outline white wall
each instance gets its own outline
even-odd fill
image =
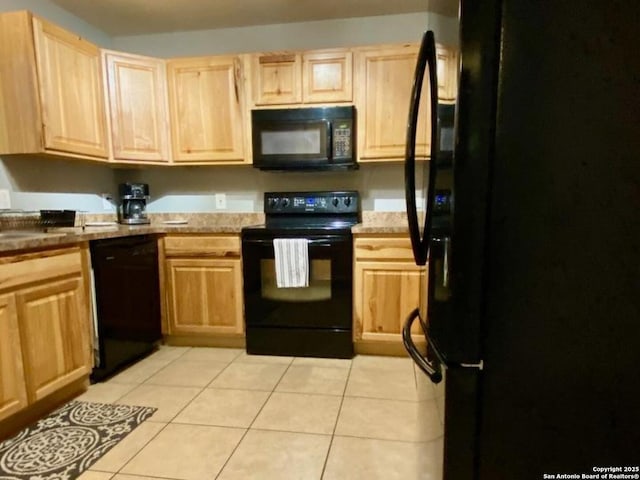
[[[401,164],[362,164],[359,170],[335,172],[268,172],[249,167],[183,167],[173,168],[168,171],[159,167],[140,170],[119,170],[116,175],[118,182],[141,182],[149,184],[151,200],[148,206],[148,212],[200,212],[215,211],[215,193],[225,193],[227,201],[227,211],[263,211],[263,192],[270,191],[358,190],[361,195],[363,209],[391,211],[404,210],[403,169]]]
[[[133,36],[122,36],[113,38],[113,49],[161,57],[167,57],[251,52],[290,49],[310,49],[419,41],[423,31],[429,28],[435,31],[438,43],[454,46],[458,44],[457,29],[457,19],[426,13],[406,14],[342,19],[234,28]]]
[[[3,157],[0,167],[0,188],[9,188],[12,208],[28,210],[53,209],[70,209],[102,213],[109,211],[103,209],[101,193],[109,193],[113,197],[117,192],[117,185],[114,170],[108,166],[76,160],[63,160],[22,155]]]
[[[111,47],[112,43],[112,38],[105,33],[81,19],[75,16],[48,0],[0,0],[0,12],[14,11],[19,10],[29,10],[38,15],[85,38],[90,41],[104,47]]]

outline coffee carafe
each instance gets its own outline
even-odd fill
[[[140,183],[125,183],[119,185],[119,189],[120,203],[118,207],[118,222],[122,224],[149,224],[150,221],[146,213],[146,204],[149,198],[149,189],[148,184]]]

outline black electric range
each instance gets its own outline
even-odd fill
[[[344,358],[351,358],[353,354],[352,323],[352,258],[353,244],[351,229],[360,219],[359,196],[357,191],[324,191],[320,192],[266,192],[264,198],[265,224],[242,228],[242,243],[247,353],[258,354]],[[309,281],[306,287],[284,288],[277,286],[274,239],[305,239],[307,244]]]

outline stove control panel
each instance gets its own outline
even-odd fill
[[[266,192],[264,195],[264,210],[265,214],[310,214],[317,213],[321,214],[344,213],[357,213],[359,210],[359,195],[357,191],[323,191],[321,192]]]

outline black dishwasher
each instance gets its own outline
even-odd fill
[[[94,321],[94,350],[95,364],[91,377],[92,381],[100,381],[152,351],[161,336],[160,303],[157,239],[149,234],[129,237],[90,241],[90,246],[95,296],[94,307],[95,316]]]

